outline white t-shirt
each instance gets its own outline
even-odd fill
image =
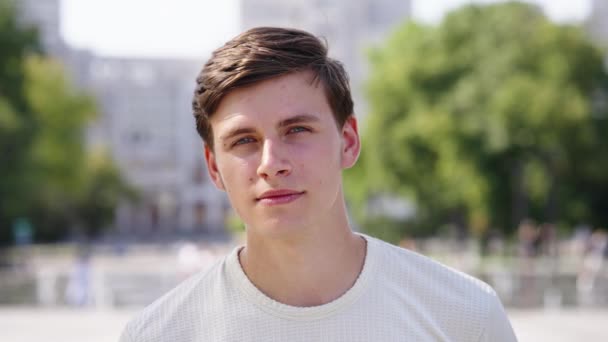
[[[237,248],[210,269],[190,278],[146,308],[128,324],[121,337],[121,342],[263,341],[434,341],[479,341],[506,342],[517,341],[501,303],[490,286],[476,279],[417,254],[362,234],[367,241],[367,251],[363,269],[352,288],[333,302],[313,307],[296,307],[280,303],[266,296],[251,283],[240,266]]]

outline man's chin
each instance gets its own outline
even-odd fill
[[[284,217],[280,218],[274,217],[254,226],[248,226],[248,232],[262,238],[275,239],[287,239],[294,238],[306,233],[309,230],[303,221],[301,216],[295,216],[292,218]]]

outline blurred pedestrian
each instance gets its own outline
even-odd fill
[[[75,262],[69,275],[65,295],[66,303],[71,306],[78,307],[83,307],[92,304],[91,287],[91,274],[90,251],[88,247],[82,247],[78,252]]]
[[[593,294],[597,279],[603,268],[606,250],[608,249],[608,234],[604,229],[600,228],[593,232],[590,236],[587,249],[577,276],[577,280],[576,284],[579,297],[580,304],[587,305],[594,303]]]
[[[548,223],[544,223],[539,227],[537,241],[537,253],[542,256],[548,257],[553,259],[558,257],[557,238],[557,233],[554,224]]]
[[[519,241],[518,248],[518,255],[522,258],[532,258],[536,256],[537,252],[539,234],[536,225],[533,220],[528,219],[524,219],[520,224],[518,228],[518,237]]]
[[[538,295],[536,264],[536,257],[538,253],[539,232],[534,221],[530,219],[525,219],[520,224],[518,228],[518,254],[519,266],[517,270],[519,282],[518,291],[519,295],[517,298],[518,305],[526,307],[530,307],[539,304],[537,301],[540,297]]]

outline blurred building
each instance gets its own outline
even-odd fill
[[[223,230],[223,216],[228,206],[224,197],[208,180],[203,156],[202,143],[196,132],[191,108],[194,80],[201,65],[197,61],[92,57],[89,64],[87,87],[97,96],[103,115],[90,129],[88,137],[90,146],[107,146],[128,180],[140,190],[143,200],[136,205],[126,203],[118,209],[116,225],[125,232],[170,234],[175,233],[218,232]]]
[[[19,7],[21,18],[25,23],[36,25],[38,28],[41,40],[46,51],[55,56],[62,56],[66,54],[68,49],[60,34],[60,0],[17,0],[16,3]]]
[[[196,132],[191,107],[192,97],[196,76],[204,61],[155,59],[114,58],[97,56],[88,51],[75,49],[65,43],[60,33],[60,0],[17,0],[21,17],[25,23],[38,26],[42,43],[47,53],[61,61],[76,84],[93,94],[99,104],[100,116],[88,129],[87,140],[89,147],[107,149],[128,181],[140,191],[140,200],[136,203],[123,203],[117,210],[115,224],[117,230],[134,236],[147,237],[157,235],[198,234],[221,233],[224,229],[224,217],[229,207],[225,196],[214,188],[208,179],[202,149],[202,142]]]
[[[599,44],[604,48],[608,48],[608,1],[604,0],[592,0],[591,5],[591,10],[585,26],[592,39]]]
[[[368,69],[366,49],[380,43],[387,38],[388,34],[412,15],[411,0],[360,0],[356,1],[344,0],[295,0],[291,1],[271,0],[241,0],[241,25],[243,30],[258,26],[269,26],[292,27],[303,29],[325,38],[328,43],[330,56],[342,61],[350,76],[352,91],[355,103],[355,111],[360,120],[364,119],[367,111],[367,107],[363,94],[363,84],[367,77]]]

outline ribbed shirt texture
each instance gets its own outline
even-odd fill
[[[296,307],[280,303],[268,297],[253,285],[241,268],[238,258],[239,247],[208,270],[190,278],[150,305],[128,323],[119,342],[270,341],[476,341],[510,342],[516,339],[502,305],[492,288],[479,280],[445,266],[418,254],[362,234],[367,242],[367,251],[363,268],[354,285],[344,295],[329,303],[312,307]]]

